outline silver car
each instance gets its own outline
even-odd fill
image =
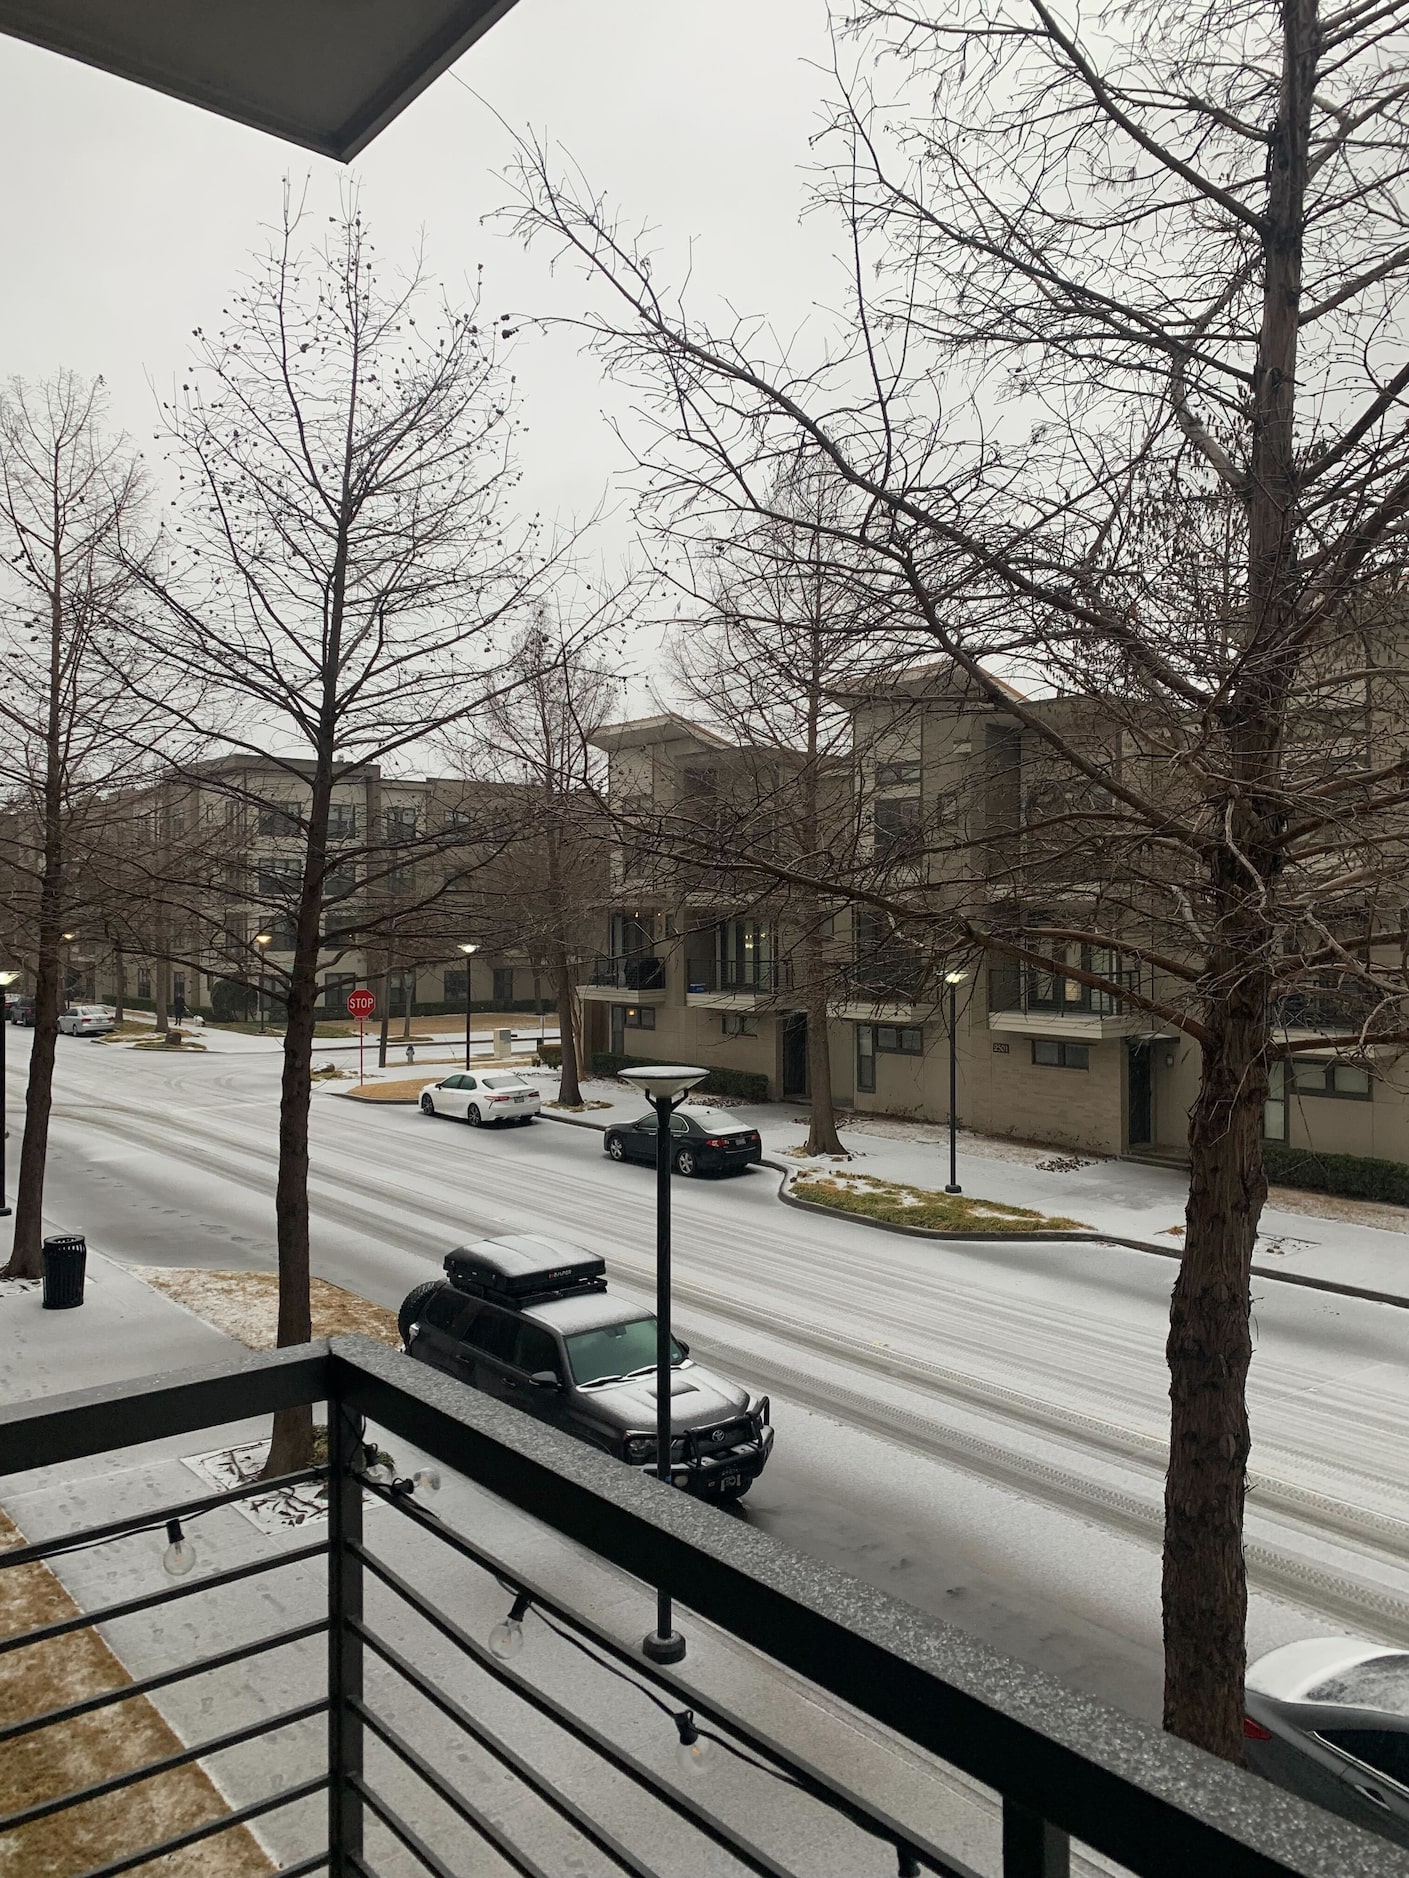
[[[1409,1847],[1409,1654],[1347,1636],[1298,1641],[1264,1655],[1246,1672],[1244,1733],[1248,1765],[1256,1772],[1292,1792],[1400,1844]]]
[[[67,1006],[58,1016],[59,1033],[77,1036],[98,1036],[112,1031],[115,1027],[114,1013],[105,1006],[83,1004]]]

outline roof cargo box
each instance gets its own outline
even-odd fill
[[[506,1303],[525,1304],[531,1300],[583,1290],[605,1290],[605,1260],[565,1241],[527,1234],[480,1241],[454,1249],[444,1260],[444,1268],[451,1283],[460,1289],[498,1298]]]

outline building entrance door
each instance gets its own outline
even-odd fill
[[[1127,1146],[1132,1147],[1151,1144],[1153,1138],[1152,1093],[1152,1045],[1148,1042],[1132,1043],[1128,1047],[1127,1124]]]
[[[781,1092],[783,1097],[805,1097],[808,1093],[807,1038],[807,1016],[800,1012],[787,1012],[782,1017],[782,1037]]]

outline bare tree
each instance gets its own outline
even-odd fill
[[[212,701],[202,725],[231,752],[264,756],[288,770],[289,796],[264,808],[285,816],[293,848],[280,899],[291,930],[291,963],[269,967],[286,1014],[276,1205],[280,1279],[279,1344],[309,1338],[308,1105],[325,898],[350,857],[330,844],[330,807],[339,778],[397,757],[480,706],[487,687],[494,619],[523,593],[529,543],[508,509],[513,488],[511,388],[476,309],[460,313],[437,300],[419,269],[402,279],[380,267],[356,204],[344,209],[321,246],[312,243],[299,208],[287,204],[282,229],[231,303],[219,333],[198,333],[196,358],[167,417],[186,492],[163,574],[149,576],[150,643],[175,670],[192,675]],[[305,1464],[311,1447],[311,1412],[299,1409],[278,1417],[268,1467],[274,1473]],[[370,829],[360,873],[367,897],[400,865],[392,830]]]
[[[713,334],[669,299],[661,270],[580,186],[525,149],[519,219],[581,258],[625,310],[588,321],[611,364],[658,389],[643,455],[667,511],[714,505],[778,521],[776,466],[803,442],[830,462],[863,503],[846,543],[870,559],[878,589],[904,592],[931,643],[999,718],[981,821],[951,848],[983,893],[863,885],[866,901],[898,925],[1091,991],[1185,1033],[1201,1053],[1185,1243],[1169,1333],[1171,1421],[1163,1588],[1167,1727],[1229,1759],[1241,1759],[1246,1585],[1242,1538],[1248,1448],[1249,1264],[1266,1188],[1261,1137],[1272,1069],[1308,1049],[1366,1051],[1404,1044],[1403,815],[1409,764],[1390,726],[1402,722],[1405,634],[1400,572],[1409,489],[1408,367],[1399,362],[1394,309],[1409,265],[1404,3],[1323,11],[1316,0],[1202,6],[1179,15],[1143,0],[1074,17],[1038,0],[907,6],[864,0],[858,24],[870,56],[894,55],[896,82],[884,107],[839,77],[838,160],[818,192],[842,217],[856,293],[847,327],[810,372],[794,357],[772,360],[758,322]],[[1327,1015],[1310,1038],[1281,1016],[1293,998],[1320,999]]]
[[[113,833],[101,799],[144,760],[141,744],[153,714],[139,700],[143,670],[121,628],[132,582],[119,553],[125,539],[134,551],[144,504],[143,472],[125,438],[105,435],[103,387],[63,373],[34,388],[15,382],[0,398],[0,528],[5,536],[0,594],[0,726],[0,787],[7,809],[0,841],[12,885],[11,916],[19,915],[16,943],[35,973],[35,1015],[11,1257],[3,1275],[33,1277],[40,1271],[43,1197],[65,934],[91,926],[100,849]]]

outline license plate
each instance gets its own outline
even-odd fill
[[[734,1488],[742,1485],[744,1481],[744,1476],[740,1471],[721,1475],[718,1483],[721,1488]]]

